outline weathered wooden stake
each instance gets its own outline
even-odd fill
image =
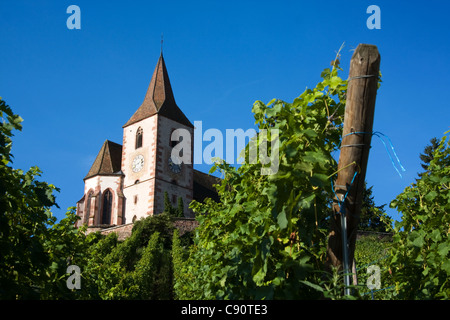
[[[351,59],[349,74],[343,132],[338,167],[338,176],[334,186],[338,198],[333,207],[334,214],[331,220],[331,229],[328,244],[328,264],[344,270],[344,274],[350,272],[350,266],[354,256],[357,229],[359,222],[366,171],[371,142],[380,63],[380,56],[376,45],[360,44],[356,49]],[[347,251],[344,247],[343,242],[347,242]],[[348,254],[345,260],[344,250]],[[346,284],[349,285],[349,277]]]

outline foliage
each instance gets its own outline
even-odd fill
[[[172,280],[172,262],[171,253],[173,226],[171,218],[166,214],[161,214],[136,221],[130,237],[122,242],[117,242],[117,236],[113,233],[102,239],[96,244],[91,246],[88,258],[88,262],[84,269],[83,276],[87,283],[87,288],[101,299],[173,299]],[[87,292],[85,298],[93,298]]]
[[[355,250],[355,259],[357,262],[357,268],[361,268],[364,266],[375,263],[378,263],[387,257],[391,243],[390,237],[380,238],[376,235],[369,235],[363,236],[357,240],[357,247]]]
[[[172,206],[171,202],[170,202],[168,193],[167,190],[164,194],[164,212],[176,217],[184,217],[184,205],[182,197],[178,197],[177,202],[177,206],[176,208]]]
[[[71,207],[64,218],[58,224],[50,210],[51,206],[56,206],[54,191],[59,191],[55,186],[38,180],[41,174],[39,167],[33,167],[26,172],[11,167],[13,157],[11,153],[13,130],[21,130],[22,117],[14,114],[9,106],[0,97],[0,117],[2,121],[0,125],[0,153],[1,157],[0,166],[0,299],[28,299],[64,297],[69,292],[61,279],[65,278],[67,266],[72,262],[80,259],[79,255],[83,250],[82,230],[75,229],[74,224],[77,219]]]
[[[177,217],[184,217],[184,204],[183,199],[182,197],[178,197],[178,200],[176,214]]]
[[[430,141],[430,145],[427,145],[424,149],[424,153],[419,155],[420,159],[423,163],[421,165],[425,172],[428,172],[428,167],[431,161],[434,157],[433,155],[436,150],[439,146],[439,140],[435,137],[433,137]],[[422,175],[425,173],[422,173],[418,175]]]
[[[450,229],[450,172],[450,140],[448,136],[444,136],[441,140],[438,147],[434,150],[426,172],[416,182],[409,186],[391,203],[391,207],[395,208],[402,213],[402,220],[395,224],[395,233],[390,264],[393,274],[399,299],[450,299],[450,239],[449,235]]]
[[[356,270],[358,281],[358,294],[363,298],[367,299],[371,298],[371,291],[367,286],[367,281],[371,274],[368,270],[368,267],[375,265],[379,267],[381,272],[380,283],[381,286],[378,292],[374,293],[374,299],[391,299],[393,291],[390,287],[394,284],[388,264],[389,251],[392,244],[390,237],[380,238],[376,235],[367,235],[358,239],[355,251]]]
[[[173,233],[172,250],[173,274],[174,294],[174,298],[180,300],[189,299],[189,297],[184,296],[185,288],[188,284],[187,284],[191,279],[187,279],[183,271],[183,266],[187,258],[187,254],[186,247],[182,243],[180,239],[178,230],[176,228]]]
[[[170,214],[168,215],[173,215],[175,214],[175,210],[171,204],[168,193],[166,190],[164,193],[164,212]]]
[[[185,290],[184,296],[194,299],[272,299],[317,298],[323,295],[316,285],[321,276],[314,271],[320,270],[326,253],[327,230],[320,227],[319,222],[325,219],[332,193],[330,179],[337,165],[331,154],[339,145],[347,84],[338,75],[339,67],[333,67],[322,72],[322,81],[313,89],[308,89],[291,103],[275,99],[266,104],[256,100],[252,110],[261,134],[247,145],[242,155],[244,159],[250,159],[251,147],[266,148],[268,155],[276,153],[274,141],[279,141],[279,169],[275,174],[267,175],[262,174],[266,161],[246,161],[238,170],[221,161],[216,162],[212,170],[221,170],[225,180],[217,187],[221,200],[220,204],[208,199],[204,203],[192,202],[191,207],[198,215],[199,226],[196,232],[195,242],[183,270],[186,278],[194,280],[179,286]],[[268,144],[261,138],[262,129],[268,130]]]
[[[362,204],[361,208],[360,221],[358,229],[365,231],[388,232],[391,228],[391,218],[386,215],[384,208],[386,204],[379,206],[375,204],[374,198],[372,195],[372,190],[373,186],[367,189],[367,185],[365,181],[364,186]]]

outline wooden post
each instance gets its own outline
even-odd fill
[[[347,228],[346,239],[348,246],[348,261],[351,265],[353,260],[356,240],[356,234],[359,222],[366,171],[372,134],[375,104],[378,84],[380,57],[377,47],[373,45],[361,44],[356,48],[351,59],[349,75],[343,131],[338,168],[338,176],[334,185],[336,194],[339,198],[333,206],[334,215],[331,220],[331,228],[328,243],[328,264],[342,269],[344,261],[341,221],[341,211],[340,204],[343,200],[344,215]]]

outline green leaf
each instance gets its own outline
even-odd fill
[[[303,161],[296,164],[295,163],[294,170],[299,171],[297,170],[303,171],[307,173],[309,173],[313,170],[314,166],[311,162],[307,162]]]
[[[442,264],[442,269],[448,274],[446,275],[450,275],[450,259],[446,259]]]
[[[444,243],[440,243],[437,250],[438,250],[438,254],[442,257],[446,257],[450,249],[450,247],[448,243],[446,242],[442,242]]]
[[[420,235],[416,233],[414,237],[412,238],[414,238],[411,243],[413,246],[421,248],[425,243],[423,235]]]
[[[302,159],[305,161],[311,162],[314,163],[318,163],[321,167],[325,167],[325,165],[329,162],[329,158],[322,153],[323,152],[307,151]]]
[[[437,194],[437,192],[436,191],[432,191],[428,193],[425,197],[426,200],[430,202],[434,200],[436,198]]]
[[[301,133],[306,135],[307,136],[311,138],[316,138],[318,135],[316,131],[312,129],[305,129],[307,130],[302,130]]]
[[[314,173],[310,180],[311,184],[314,186],[322,187],[329,184],[329,180],[328,176],[324,174]]]
[[[258,251],[257,250],[255,261],[252,268],[253,280],[259,287],[264,280],[267,273],[268,261],[267,256],[270,251],[270,247],[273,240],[270,236],[270,238],[266,238],[262,241]]]
[[[271,100],[265,105],[269,106],[275,102],[276,101],[278,100],[275,98]]]
[[[301,200],[300,204],[303,209],[309,209],[313,204],[314,200],[316,196],[314,193],[306,197]]]
[[[321,78],[326,78],[331,72],[332,71],[328,68],[327,68],[323,70],[321,74]]]
[[[432,231],[434,232],[431,232],[430,237],[434,242],[437,242],[441,240],[442,238],[440,230],[436,230],[438,229]]]
[[[58,263],[54,261],[53,261],[50,267],[51,270],[55,272],[58,268]]]
[[[226,280],[227,278],[227,274],[225,274],[219,282],[219,283],[221,287],[225,287]]]
[[[343,81],[340,77],[336,76],[334,76],[330,79],[329,84],[331,89],[335,89],[338,85],[342,83]]]
[[[290,144],[286,146],[285,152],[286,156],[291,158],[298,154],[298,146],[292,145],[294,144]]]
[[[324,289],[318,285],[305,280],[301,280],[300,282],[310,287],[319,292],[324,292]]]
[[[287,227],[288,223],[288,221],[286,215],[285,209],[283,206],[283,208],[279,214],[278,214],[277,218],[277,222],[280,228],[281,229],[285,229]]]
[[[398,201],[396,200],[394,200],[390,202],[389,207],[394,209],[395,208],[398,206]]]

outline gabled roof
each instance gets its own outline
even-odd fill
[[[169,79],[163,56],[162,51],[150,82],[144,101],[138,109],[123,127],[125,127],[154,115],[157,113],[170,119],[193,128],[192,124],[176,104]]]
[[[122,175],[121,167],[122,151],[122,145],[106,140],[103,144],[93,164],[88,173],[84,179],[87,179],[94,176],[99,175]]]

